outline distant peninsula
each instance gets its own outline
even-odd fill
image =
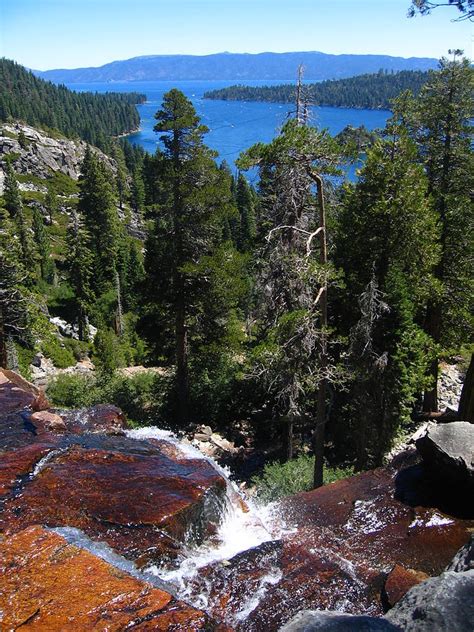
[[[391,71],[413,70],[424,71],[437,68],[437,59],[413,57],[409,58],[395,57],[385,55],[356,55],[346,54],[336,55],[319,52],[300,52],[278,53],[266,52],[257,54],[221,53],[203,56],[183,55],[161,55],[143,56],[121,61],[115,61],[99,67],[34,71],[37,76],[58,83],[76,83],[173,80],[232,80],[241,81],[258,79],[265,80],[290,80],[295,78],[298,66],[303,63],[305,70],[305,79],[317,81],[344,78],[367,73],[376,73],[381,69]]]
[[[390,109],[392,100],[402,92],[409,89],[415,96],[430,76],[430,72],[416,71],[407,71],[395,72],[380,71],[373,74],[366,74],[338,80],[327,80],[320,83],[310,84],[304,84],[302,88],[302,100],[312,105],[369,109]],[[204,98],[217,100],[273,102],[278,103],[291,103],[295,101],[296,95],[296,88],[294,84],[280,84],[282,85],[253,87],[244,85],[236,85],[221,89],[209,91],[204,94]]]

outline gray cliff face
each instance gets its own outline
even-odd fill
[[[80,173],[80,165],[84,157],[87,145],[84,141],[61,138],[53,138],[46,133],[35,128],[19,123],[3,124],[0,129],[0,160],[7,154],[14,154],[13,166],[16,173],[23,175],[31,175],[41,178],[46,178],[53,172],[59,171],[72,178],[78,180]],[[114,161],[95,148],[92,148],[109,167],[114,171],[116,170]],[[4,174],[0,162],[0,194],[3,193]],[[17,136],[22,131],[26,139],[26,145],[21,146]]]

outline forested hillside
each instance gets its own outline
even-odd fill
[[[416,71],[389,72],[380,71],[375,74],[366,74],[339,80],[330,80],[315,84],[304,84],[302,88],[302,99],[310,105],[354,108],[377,109],[390,109],[392,100],[406,89],[417,95],[430,76],[428,72]],[[291,103],[295,101],[296,95],[296,87],[292,84],[280,84],[282,85],[256,87],[237,85],[217,90],[206,92],[203,98],[235,101],[253,101]]]
[[[117,136],[139,128],[139,116],[135,105],[142,102],[146,99],[145,95],[134,93],[111,93],[101,94],[73,92],[62,85],[58,86],[38,78],[19,64],[3,58],[0,62],[0,121],[21,120],[29,124],[59,131],[69,137],[78,137],[92,144],[103,147],[106,139],[111,136]]]
[[[287,121],[274,141],[254,145],[241,155],[236,174],[205,145],[207,129],[182,91],[169,90],[155,116],[155,131],[163,143],[153,156],[123,141],[111,141],[114,164],[107,164],[96,151],[85,151],[78,182],[55,172],[42,177],[18,172],[19,158],[14,150],[0,159],[5,178],[0,217],[0,363],[29,373],[34,355],[40,350],[58,366],[68,367],[80,359],[91,358],[96,370],[86,375],[60,375],[50,383],[48,393],[57,406],[74,406],[106,401],[121,405],[133,421],[184,430],[205,423],[253,450],[261,461],[279,460],[314,466],[314,485],[323,483],[326,467],[365,469],[381,464],[396,439],[411,427],[415,414],[436,412],[439,358],[470,354],[472,337],[472,276],[473,176],[472,128],[474,69],[457,53],[429,75],[408,75],[423,84],[417,95],[405,92],[392,105],[393,115],[378,135],[348,128],[338,140],[300,116]],[[367,152],[356,181],[343,183],[340,176],[349,161],[360,159],[346,150],[352,144]],[[121,370],[140,364],[151,370],[129,378]],[[130,236],[130,217],[140,218],[142,234]],[[403,76],[380,73],[376,78],[383,86]],[[26,143],[14,126],[8,128],[12,143]],[[259,170],[257,185],[250,184],[245,174],[250,168]],[[61,319],[68,325],[59,333],[50,318]],[[44,106],[31,96],[31,109]]]

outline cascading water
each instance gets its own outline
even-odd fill
[[[152,427],[126,431],[127,436],[136,440],[153,440],[165,441],[173,445],[179,452],[183,459],[203,459],[210,463],[221,475],[227,483],[225,501],[220,509],[220,518],[218,530],[214,536],[198,546],[189,543],[184,547],[178,567],[154,566],[147,568],[147,572],[152,573],[162,580],[175,586],[178,596],[199,608],[208,609],[212,602],[211,588],[205,593],[201,591],[197,595],[193,590],[193,582],[199,575],[201,570],[213,564],[228,564],[229,560],[240,553],[281,537],[282,533],[290,531],[280,518],[274,505],[259,506],[251,500],[244,498],[235,483],[229,479],[230,472],[211,458],[202,454],[199,450],[190,444],[182,441],[171,432]],[[270,568],[269,572],[261,577],[258,587],[250,598],[243,602],[234,614],[234,620],[238,622],[243,621],[258,604],[269,586],[277,583],[281,578],[281,571],[277,568]]]

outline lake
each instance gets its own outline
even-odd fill
[[[239,81],[215,81],[175,81],[69,84],[68,87],[77,91],[90,91],[105,92],[109,91],[126,92],[136,91],[147,95],[147,102],[138,106],[141,119],[140,131],[129,136],[130,141],[140,145],[152,154],[160,143],[158,134],[153,131],[154,115],[161,105],[164,94],[172,88],[177,87],[191,100],[202,121],[210,130],[205,139],[206,144],[219,153],[219,159],[226,160],[231,166],[241,152],[257,142],[270,142],[294,108],[291,104],[219,101],[203,99],[205,91],[230,86]],[[336,134],[349,124],[355,127],[363,125],[370,130],[384,126],[387,119],[390,115],[389,111],[322,107],[313,107],[310,111],[310,122],[322,128],[328,128],[331,134]],[[246,85],[258,86],[292,83],[288,81],[245,81]]]

